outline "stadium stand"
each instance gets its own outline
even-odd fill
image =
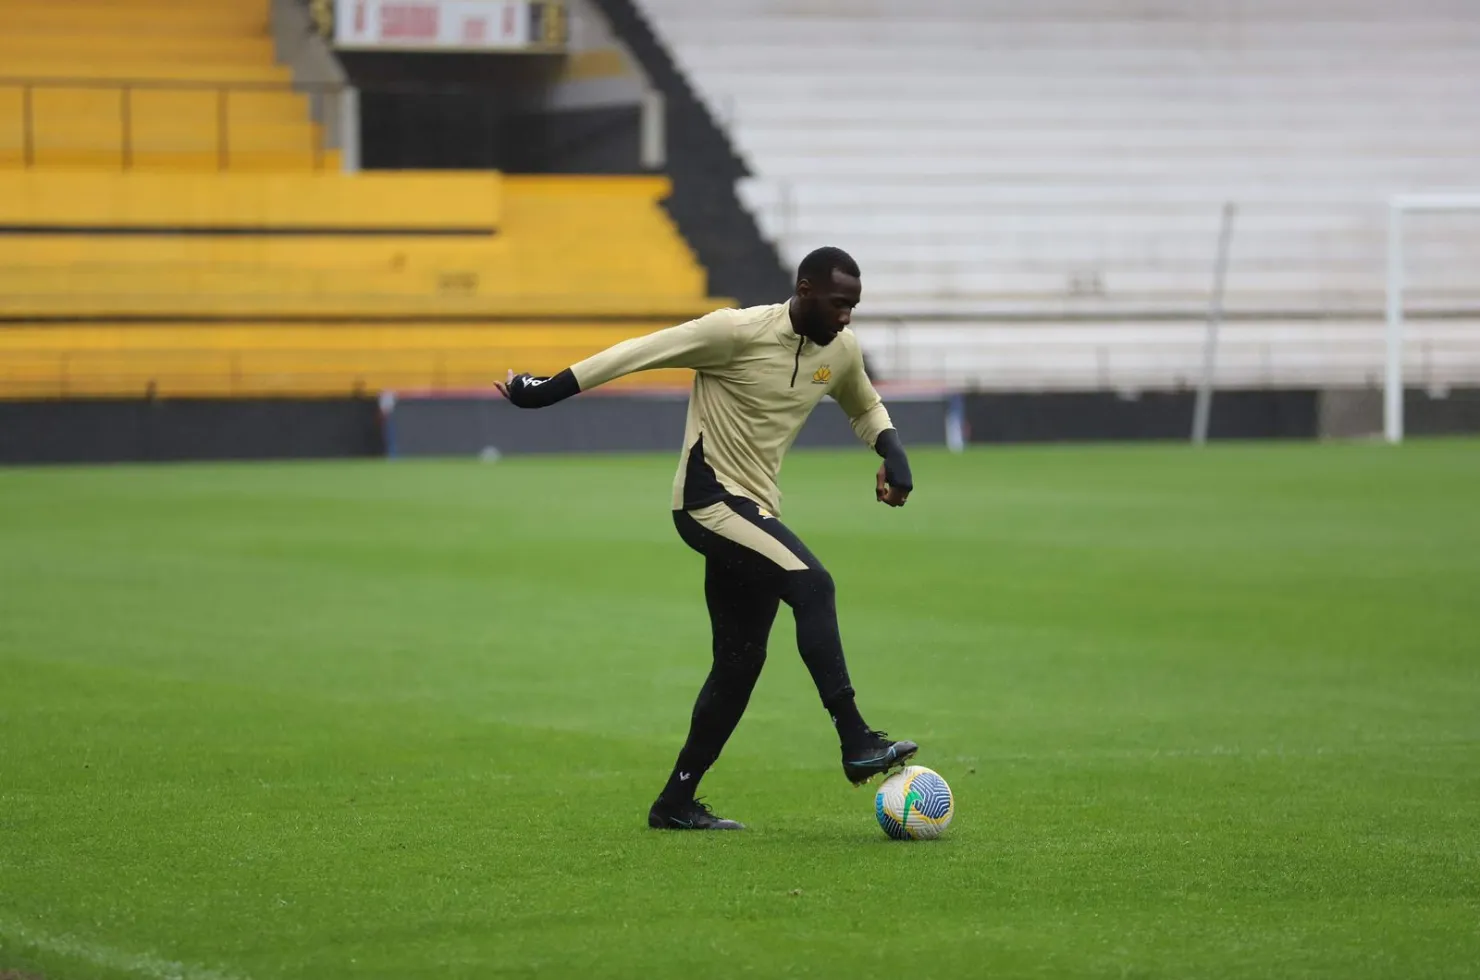
[[[509,367],[553,372],[595,348],[693,316],[728,301],[706,296],[707,276],[662,206],[672,187],[660,177],[511,177],[485,171],[341,173],[287,67],[275,64],[268,0],[0,0],[0,271],[0,397],[343,394],[398,389],[486,388]],[[642,378],[645,383],[683,383],[684,371]]]
[[[736,190],[752,173],[737,154],[727,134],[695,90],[670,51],[653,32],[633,0],[594,0],[594,4],[664,100],[667,135],[665,173],[673,180],[673,193],[665,206],[721,291],[747,306],[775,302],[790,292],[794,268],[783,268],[773,244],[764,237],[753,214],[740,200]]]
[[[291,71],[276,63],[268,30],[269,0],[67,0],[3,0],[5,28],[0,34],[0,166],[41,166],[261,170],[336,168],[339,153],[324,149],[323,134],[309,116],[309,95],[293,90]]]
[[[663,177],[508,177],[487,173],[207,174],[85,173],[35,170],[0,174],[0,316],[12,324],[0,332],[4,390],[9,395],[339,393],[394,388],[486,387],[507,367],[553,372],[594,348],[699,314],[726,301],[705,296],[705,276],[659,204],[668,191]],[[644,383],[681,383],[681,373],[641,378]]]
[[[865,268],[867,315],[961,320],[1198,317],[1206,310],[1223,202],[1239,204],[1225,302],[1232,317],[1279,319],[1287,326],[1311,318],[1373,318],[1382,311],[1386,200],[1391,193],[1480,186],[1480,7],[1469,0],[1257,0],[1191,4],[1173,0],[929,0],[908,4],[869,0],[843,5],[806,0],[639,0],[647,16],[750,164],[741,193],[788,262],[824,241],[849,247]],[[1410,309],[1474,314],[1480,307],[1480,215],[1429,216],[1412,224]]]
[[[642,1],[760,174],[746,193],[789,258],[822,240],[845,239],[870,271],[870,304],[912,310],[1076,309],[1088,304],[1153,309],[1203,304],[1223,200],[1243,205],[1228,293],[1230,309],[1292,311],[1373,305],[1381,284],[1384,201],[1389,193],[1480,182],[1480,8],[1466,0],[1425,0],[1400,5],[1374,0],[1253,0],[1235,5],[1062,0],[1028,5],[1000,0],[935,0],[907,5],[867,0],[836,16],[808,0],[727,0],[717,8],[677,0]],[[1449,226],[1415,244],[1424,281],[1415,284],[1436,305],[1480,298],[1480,236]]]

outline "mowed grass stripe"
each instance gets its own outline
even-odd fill
[[[752,830],[720,839],[648,832],[642,818],[679,745],[709,655],[700,561],[678,541],[666,511],[671,457],[0,470],[0,965],[60,978],[138,976],[179,964],[181,976],[303,977],[666,976],[858,976],[931,969],[956,976],[1470,977],[1480,962],[1480,516],[1480,444],[1459,440],[1382,446],[1065,447],[916,454],[917,496],[898,513],[872,501],[873,460],[866,452],[797,454],[787,462],[785,518],[833,570],[859,702],[872,723],[916,740],[956,792],[960,815],[943,842],[890,843],[873,824],[871,792],[849,789],[783,610],[751,711],[702,791]]]

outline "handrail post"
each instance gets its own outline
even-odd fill
[[[345,85],[339,88],[338,122],[339,128],[339,146],[341,153],[341,170],[346,173],[357,173],[361,168],[360,112],[359,91],[355,86]]]

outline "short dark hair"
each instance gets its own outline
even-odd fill
[[[862,277],[859,268],[855,260],[846,252],[839,248],[829,246],[816,249],[803,258],[797,270],[797,283],[806,278],[815,286],[830,285],[833,272],[837,270],[856,278]]]

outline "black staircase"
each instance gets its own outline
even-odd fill
[[[674,189],[665,207],[709,273],[709,289],[712,294],[734,297],[742,306],[779,302],[791,294],[792,273],[782,268],[775,250],[762,236],[750,212],[738,201],[734,184],[749,171],[632,0],[594,0],[666,102],[667,172]]]

